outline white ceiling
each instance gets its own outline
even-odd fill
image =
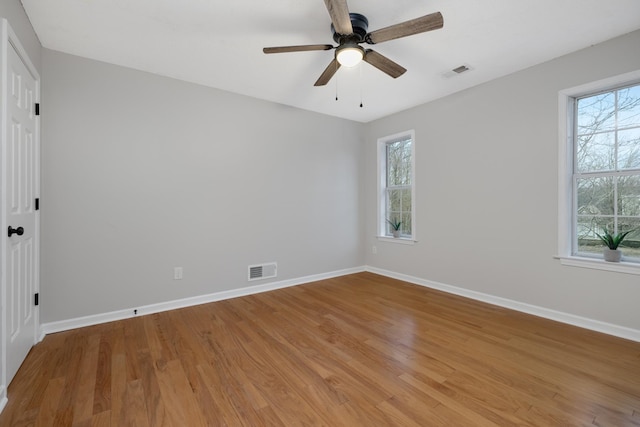
[[[314,83],[333,57],[334,50],[264,55],[261,49],[266,46],[333,44],[330,28],[330,18],[323,0],[57,0],[21,0],[43,46],[55,50],[162,75],[360,122],[368,122],[627,33],[640,28],[640,0],[349,0],[349,11],[365,14],[371,31],[438,11],[445,17],[443,29],[377,44],[371,47],[409,70],[395,80],[366,63],[351,69],[341,68],[326,87],[313,87]],[[463,64],[469,65],[471,71],[449,78],[442,77],[446,72]],[[365,107],[360,108],[361,97]]]

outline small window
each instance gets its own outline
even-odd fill
[[[379,213],[378,232],[380,237],[399,238],[407,240],[415,240],[415,207],[414,166],[415,162],[414,131],[409,131],[378,139],[378,151]]]
[[[621,246],[625,261],[640,262],[640,85],[636,84],[572,98],[573,109],[570,126],[573,156],[572,179],[572,214],[573,220],[572,255],[601,257],[603,246],[597,235],[606,230],[612,234],[633,230]]]

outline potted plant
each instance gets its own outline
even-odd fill
[[[392,234],[394,238],[396,238],[400,237],[400,227],[402,223],[403,222],[395,220],[393,221],[387,219],[387,222],[391,225],[392,229]]]
[[[625,232],[618,233],[612,236],[606,229],[603,229],[603,235],[596,233],[598,237],[603,243],[605,245],[604,252],[603,251],[605,261],[612,262],[620,262],[621,260],[622,254],[618,247],[622,242],[627,235],[634,230],[630,230]]]

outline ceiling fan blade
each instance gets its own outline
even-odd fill
[[[263,48],[263,52],[266,54],[291,52],[310,51],[329,50],[333,49],[333,45],[321,44],[316,45],[307,45],[291,46],[271,47],[267,47]]]
[[[442,28],[444,23],[442,15],[439,11],[425,16],[387,27],[372,32],[366,35],[365,41],[370,44],[380,43],[386,41],[421,33]]]
[[[353,29],[346,0],[324,0],[335,30],[338,34],[349,35],[353,33]]]
[[[314,86],[323,86],[327,84],[340,67],[340,65],[335,58],[334,58],[315,83]]]
[[[407,70],[403,67],[386,57],[370,49],[367,49],[364,57],[364,61],[370,64],[392,77],[396,78],[404,74]]]

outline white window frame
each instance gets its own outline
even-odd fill
[[[377,140],[377,162],[378,166],[377,183],[377,202],[378,206],[377,237],[380,240],[403,244],[414,244],[417,240],[416,225],[416,203],[415,156],[415,150],[416,144],[415,135],[415,131],[413,129],[380,138]],[[406,235],[396,238],[386,234],[387,227],[386,206],[386,186],[387,176],[386,153],[386,146],[391,143],[401,141],[407,139],[411,139],[411,205],[412,233],[408,236]]]
[[[575,232],[573,186],[573,170],[574,108],[576,99],[590,94],[612,90],[621,87],[640,83],[640,70],[632,72],[563,90],[559,92],[558,103],[559,142],[558,155],[559,159],[558,168],[558,253],[556,257],[564,265],[640,275],[640,263],[630,262],[611,263],[599,258],[594,258],[583,256],[576,256],[572,254],[572,249]]]

